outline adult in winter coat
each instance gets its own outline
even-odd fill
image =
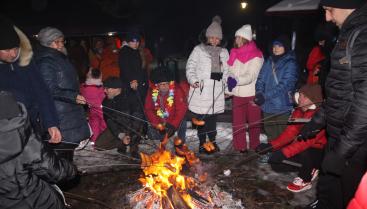
[[[81,85],[80,92],[81,94],[86,100],[89,105],[89,123],[91,127],[93,134],[91,137],[91,141],[94,143],[98,137],[103,131],[106,127],[106,124],[103,118],[103,114],[101,106],[105,96],[102,80],[102,75],[100,69],[90,69],[86,77],[86,82]]]
[[[54,101],[59,118],[60,127],[63,140],[68,143],[59,144],[59,147],[64,146],[68,146],[68,150],[58,151],[61,154],[72,161],[73,155],[73,148],[77,147],[80,141],[87,139],[90,135],[89,128],[83,108],[80,104],[86,104],[85,98],[79,94],[79,83],[76,71],[66,55],[66,50],[64,46],[64,35],[60,30],[50,27],[46,27],[37,34],[41,45],[36,54],[36,61],[43,78],[54,99]]]
[[[268,152],[272,152],[269,162],[274,171],[279,172],[298,171],[298,177],[295,178],[292,183],[288,184],[287,189],[293,192],[299,192],[307,190],[312,187],[312,180],[314,180],[319,170],[326,142],[325,130],[321,131],[313,138],[307,142],[295,140],[297,137],[303,125],[302,120],[311,119],[314,113],[316,112],[323,101],[321,87],[318,85],[310,85],[308,84],[301,87],[299,91],[295,95],[295,100],[298,105],[294,110],[290,118],[291,124],[287,126],[285,130],[276,138],[271,140],[270,143],[263,143],[258,146],[256,150],[259,154],[264,154]],[[301,167],[297,167],[285,164],[284,161],[300,163]]]
[[[9,21],[2,18],[0,20],[0,28],[2,28],[0,35],[0,90],[5,90],[13,93],[17,100],[25,105],[30,116],[31,123],[40,136],[47,130],[50,136],[50,142],[55,143],[59,143],[62,137],[58,127],[59,125],[56,109],[51,96],[33,60],[33,52],[31,44],[25,34],[16,27]]]
[[[118,58],[120,70],[120,78],[124,86],[124,89],[127,89],[129,97],[131,97],[131,99],[135,99],[135,106],[139,107],[143,113],[143,105],[148,87],[147,77],[147,73],[142,67],[142,59],[140,55],[139,49],[140,37],[138,34],[133,33],[129,33],[126,38],[127,44],[126,46],[122,47]]]
[[[95,41],[95,46],[93,49],[92,56],[90,62],[91,67],[100,69],[102,73],[102,80],[106,80],[109,77],[115,76],[119,78],[120,74],[118,59],[119,55],[118,56],[118,51],[114,49],[114,42],[110,41],[110,43],[105,46],[105,42],[102,41],[104,40],[99,39]]]
[[[96,148],[109,149],[117,148],[118,153],[127,153],[127,146],[130,146],[130,152],[132,156],[137,158],[139,157],[138,148],[143,125],[141,121],[135,118],[142,118],[141,112],[135,112],[137,109],[129,109],[135,104],[131,104],[132,101],[128,98],[126,91],[118,77],[109,77],[104,82],[104,87],[106,96],[102,103],[103,107],[103,116],[106,123],[107,127],[96,140]]]
[[[206,141],[207,136],[212,143],[213,141],[217,152],[219,149],[215,142],[216,138],[216,127],[217,115],[224,112],[225,104],[224,91],[228,73],[228,67],[227,62],[229,55],[227,49],[221,47],[220,44],[222,37],[221,20],[219,16],[215,16],[210,26],[205,30],[206,42],[195,46],[188,59],[186,67],[186,76],[190,85],[189,98],[189,110],[205,121],[205,126],[198,126],[198,136],[200,143],[199,152],[206,152],[203,146]]]
[[[181,128],[186,122],[184,119],[187,109],[187,100],[184,94],[179,85],[175,83],[173,75],[171,77],[168,69],[164,67],[155,68],[151,73],[152,88],[149,88],[145,103],[145,113],[150,124],[149,131],[151,134],[153,139],[158,139],[162,140],[166,132],[170,138],[178,130],[178,137],[182,139],[182,142],[185,142],[185,128]],[[165,130],[161,128],[165,128]]]
[[[76,167],[64,159],[57,158],[54,152],[46,149],[41,141],[36,135],[30,125],[27,111],[24,105],[16,102],[9,92],[0,91],[0,187],[0,208],[5,209],[61,209],[66,208],[61,197],[52,185],[60,181],[73,178],[77,172]]]
[[[333,24],[329,23],[323,23],[318,26],[315,32],[315,40],[317,41],[317,45],[314,46],[308,56],[306,67],[308,71],[308,75],[307,82],[309,84],[320,84],[324,88],[324,78],[327,74],[329,66],[330,58],[330,54],[334,41],[335,32],[336,28]],[[327,71],[327,72],[322,72],[322,70]]]
[[[334,22],[340,29],[338,40],[331,54],[331,67],[326,82],[326,100],[324,104],[314,116],[311,121],[304,126],[301,132],[300,139],[306,140],[314,135],[316,130],[326,126],[328,141],[325,156],[322,162],[322,172],[318,182],[317,193],[317,200],[307,208],[327,208],[338,209],[345,208],[357,189],[357,185],[365,172],[367,168],[367,142],[366,138],[367,132],[367,74],[367,5],[365,0],[351,0],[347,1],[337,0],[323,0],[319,3],[324,7],[326,20]],[[358,34],[353,31],[360,30]]]
[[[259,144],[260,129],[259,122],[261,119],[261,109],[253,101],[255,97],[255,86],[258,75],[264,61],[262,53],[256,46],[255,42],[252,39],[252,31],[250,25],[245,25],[236,31],[235,36],[235,47],[231,50],[228,62],[229,68],[229,76],[227,80],[228,92],[226,93],[233,96],[232,105],[233,145],[235,150],[243,152],[247,150],[247,144],[245,123],[249,124],[248,125],[250,148],[254,150]]]
[[[293,96],[299,72],[297,63],[294,52],[290,50],[290,43],[286,36],[280,36],[272,42],[272,54],[265,62],[258,76],[256,87],[255,103],[260,106],[263,112],[265,133],[269,139],[274,139],[282,133],[286,126],[286,121],[287,121],[294,104],[293,100]]]

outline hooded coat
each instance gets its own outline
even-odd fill
[[[37,123],[38,119],[40,119],[44,128],[54,127],[59,125],[57,114],[54,103],[46,85],[37,69],[37,67],[33,59],[33,52],[32,47],[28,39],[23,32],[16,28],[15,29],[20,40],[20,46],[19,48],[20,52],[18,60],[13,63],[0,62],[0,90],[5,90],[11,92],[16,97],[17,101],[24,104],[30,116],[30,119],[33,125]]]
[[[88,138],[90,135],[89,127],[86,119],[86,115],[82,106],[76,103],[76,98],[79,93],[79,83],[76,70],[66,55],[52,48],[40,46],[36,53],[36,64],[37,62],[41,74],[53,97],[56,109],[59,117],[60,129],[64,141],[76,143]]]
[[[62,180],[68,180],[74,177],[78,170],[70,163],[67,160],[58,158],[55,153],[46,149],[34,133],[30,125],[27,112],[24,106],[21,105],[22,111],[21,115],[9,119],[1,119],[0,124],[0,208],[5,209],[60,209],[65,208],[64,203],[52,185]]]

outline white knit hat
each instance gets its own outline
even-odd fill
[[[251,25],[247,24],[245,25],[244,25],[239,29],[236,31],[235,36],[239,36],[246,39],[246,40],[251,41],[252,41],[252,36],[253,38],[252,32]]]

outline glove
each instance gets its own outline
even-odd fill
[[[263,105],[265,103],[265,99],[262,93],[257,93],[255,96],[254,103],[258,105],[259,106]]]
[[[298,136],[297,135],[297,140],[300,141],[306,141],[315,137],[317,137],[316,136],[320,130],[318,128],[315,123],[311,120],[311,121],[305,124],[302,128]]]
[[[345,159],[339,155],[335,152],[333,151],[329,151],[325,156],[322,163],[322,168],[323,172],[328,173],[334,174],[340,176],[343,172],[344,168],[346,167],[347,163],[346,159]]]
[[[172,125],[168,123],[166,123],[166,133],[168,134],[168,138],[169,137],[173,136],[176,130],[176,128]]]
[[[277,151],[272,153],[272,154],[269,159],[269,163],[282,163],[283,160],[288,158],[283,154],[283,152],[279,150]]]
[[[227,82],[227,84],[229,92],[232,92],[233,88],[235,88],[237,84],[237,80],[232,77],[228,77]]]
[[[266,154],[272,151],[272,145],[269,143],[263,143],[259,144],[255,149],[255,152],[262,155],[265,154]]]

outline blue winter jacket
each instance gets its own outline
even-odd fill
[[[275,114],[286,113],[291,112],[294,103],[293,96],[294,93],[299,71],[295,55],[293,51],[289,51],[288,53],[283,56],[276,62],[274,64],[275,73],[278,81],[278,84],[273,73],[272,66],[273,61],[272,57],[269,57],[264,64],[259,74],[256,84],[256,94],[261,93],[265,99],[265,103],[261,107],[264,113],[270,113]]]

